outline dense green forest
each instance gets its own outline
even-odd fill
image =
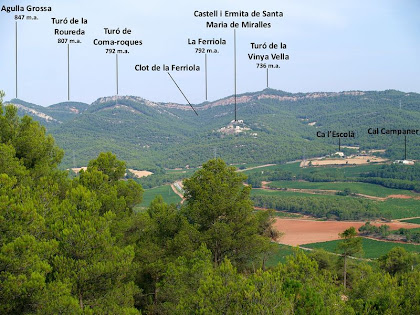
[[[274,196],[264,195],[257,195],[252,197],[255,205],[259,207],[284,211],[307,214],[318,218],[322,218],[342,220],[362,220],[380,218],[389,218],[391,215],[379,211],[375,203],[367,200],[349,197],[317,196],[300,196],[278,195]]]
[[[72,178],[58,168],[63,152],[44,128],[28,117],[19,118],[15,107],[5,107],[0,104],[0,313],[5,314],[306,314],[420,314],[420,269],[418,256],[397,247],[374,263],[347,258],[351,253],[357,256],[361,251],[360,244],[350,233],[343,233],[339,256],[317,251],[306,254],[298,248],[283,262],[267,268],[266,263],[279,248],[272,242],[280,235],[271,228],[271,212],[254,212],[250,195],[251,187],[242,185],[246,177],[219,159],[210,160],[184,182],[186,202],[181,208],[166,204],[159,197],[143,212],[134,212],[133,207],[142,201],[143,188],[132,180],[123,180],[126,164],[111,153],[101,153],[89,162],[87,170]]]
[[[392,159],[404,159],[404,136],[389,135],[368,135],[367,128],[416,129],[420,118],[420,94],[406,93],[393,90],[381,91],[357,91],[334,93],[291,93],[270,89],[258,92],[238,95],[237,117],[244,122],[238,125],[247,129],[240,133],[224,133],[219,131],[234,119],[233,104],[234,100],[232,96],[221,100],[194,105],[199,115],[195,115],[189,106],[151,102],[136,96],[125,96],[103,97],[89,105],[71,102],[57,104],[47,107],[40,106],[15,99],[10,102],[19,105],[19,115],[29,114],[46,126],[66,153],[61,164],[62,168],[87,166],[88,161],[103,151],[112,151],[127,162],[128,167],[139,169],[172,168],[189,166],[196,167],[216,155],[230,164],[251,163],[276,163],[328,154],[338,151],[338,138],[318,138],[316,133],[331,130],[340,132],[355,131],[355,138],[341,138],[341,146],[359,146],[360,150],[385,149],[385,153],[376,153]],[[407,157],[413,159],[420,158],[420,137],[416,135],[407,136]],[[34,114],[32,110],[50,116],[53,120]],[[341,147],[345,153],[356,152],[348,148]]]

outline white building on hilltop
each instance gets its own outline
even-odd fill
[[[397,160],[392,163],[397,164],[410,165],[414,165],[415,163],[415,161],[413,160]]]

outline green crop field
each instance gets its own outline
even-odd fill
[[[399,219],[420,216],[420,200],[410,199],[389,199],[384,202],[377,202],[378,207],[381,212],[389,212],[392,219]]]
[[[409,230],[411,231],[412,232],[420,233],[420,228],[414,228]]]
[[[280,164],[269,166],[254,169],[250,170],[246,170],[245,169],[244,174],[249,175],[266,171],[280,171],[278,170],[285,171],[289,171],[293,173],[293,174],[297,174],[303,170],[300,166],[300,162],[294,162],[292,163]]]
[[[334,194],[330,195],[326,194],[312,194],[304,192],[299,192],[283,190],[276,190],[256,189],[252,189],[251,194],[251,196],[283,196],[308,197],[324,199],[336,200],[337,198],[346,199],[358,198],[359,197],[345,196],[339,196]],[[372,201],[373,202],[378,203],[380,202]]]
[[[166,173],[169,174],[179,174],[183,175],[185,174],[191,176],[194,172],[198,170],[199,169],[194,168],[190,168],[190,169],[171,170],[166,170]],[[153,176],[152,174],[151,176]]]
[[[383,165],[375,164],[368,165],[350,166],[343,166],[339,167],[335,166],[315,167],[300,168],[300,162],[295,162],[293,163],[281,164],[245,171],[244,173],[249,175],[250,174],[268,170],[272,171],[279,170],[285,171],[289,171],[296,175],[296,174],[301,173],[311,173],[316,172],[320,174],[341,174],[347,177],[358,177],[362,174],[379,168]]]
[[[248,170],[243,170],[242,172],[246,175],[248,176],[252,174],[264,172],[263,171],[271,170],[270,171],[274,170],[278,170],[280,165],[274,165],[272,166],[268,166],[254,169]]]
[[[389,195],[396,194],[403,194],[412,196],[417,195],[411,191],[405,190],[393,189],[384,187],[379,185],[367,183],[353,182],[315,182],[293,181],[274,181],[269,184],[270,187],[277,188],[311,189],[332,190],[337,190],[342,191],[348,187],[351,191],[351,192],[373,196],[381,197],[385,197]]]
[[[402,222],[412,223],[416,224],[420,224],[420,218],[416,218],[414,219],[402,220]]]
[[[229,166],[233,166],[240,170],[245,169],[246,169],[259,166],[262,164],[260,163],[244,163],[240,164],[229,164]]]
[[[143,195],[143,199],[142,203],[137,206],[136,208],[140,208],[147,207],[149,206],[151,202],[156,196],[161,195],[166,203],[170,204],[171,203],[178,203],[182,200],[181,199],[178,195],[174,193],[170,185],[165,185],[154,188],[145,190]]]
[[[381,167],[383,165],[375,164],[370,164],[370,165],[348,166],[343,166],[339,167],[335,166],[315,167],[310,167],[302,169],[302,172],[308,173],[316,171],[317,172],[325,174],[342,174],[346,177],[359,177],[361,174],[369,172],[377,169]]]
[[[284,171],[289,171],[293,173],[296,173],[302,170],[302,168],[300,168],[300,162],[296,162],[294,163],[290,163],[282,164],[278,165],[278,167],[277,169]]]
[[[337,197],[338,196],[332,195],[333,196],[325,195],[321,195],[309,194],[301,192],[285,191],[276,190],[256,189],[252,189],[251,194],[251,196],[260,196],[258,195],[267,196],[301,196],[299,197],[313,196],[323,198],[333,197]],[[342,198],[346,198],[348,197],[344,197]]]
[[[364,238],[362,239],[363,253],[360,257],[367,258],[377,258],[385,254],[395,247],[402,247],[408,251],[420,253],[420,245],[406,244],[394,243],[390,242],[378,241]],[[337,246],[340,241],[338,240],[325,242],[314,243],[302,245],[302,247],[308,248],[319,249],[321,248],[327,251],[332,252],[337,252]]]

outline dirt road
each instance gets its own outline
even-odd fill
[[[274,166],[277,164],[264,164],[266,165],[262,165],[248,168],[244,169],[240,169],[236,171],[241,172],[242,172],[251,170],[265,167]]]
[[[183,203],[185,200],[183,193],[180,192],[177,188],[177,186],[181,188],[181,190],[183,186],[182,185],[182,181],[177,181],[175,182],[170,184],[171,187],[174,192],[175,193],[182,199],[181,203]]]

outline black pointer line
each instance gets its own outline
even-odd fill
[[[206,102],[208,99],[208,89],[207,74],[207,54],[205,54],[205,88]]]
[[[178,85],[169,72],[167,72],[170,77],[179,90],[186,100],[197,116],[198,116],[198,114],[187,98]]]
[[[118,96],[119,92],[119,78],[118,74],[119,70],[118,59],[118,54],[116,54],[116,91]]]
[[[16,96],[16,100],[18,97],[18,29],[17,20],[15,23],[15,61],[16,59],[15,66],[15,74],[16,78],[15,78]]]
[[[67,78],[68,82],[67,88],[68,86],[68,101],[70,101],[70,52],[69,45],[68,43],[67,52],[68,61],[67,66],[68,74]]]
[[[235,104],[235,123],[237,120],[237,73],[236,56],[236,29],[234,29],[234,92],[235,98],[234,96]]]

